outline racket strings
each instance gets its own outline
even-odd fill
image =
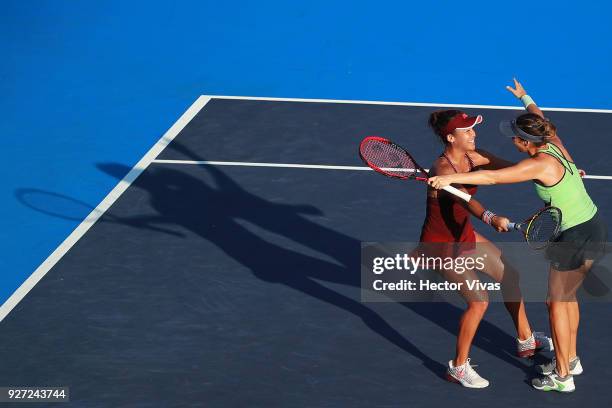
[[[540,213],[530,222],[527,232],[527,238],[528,242],[541,243],[549,242],[555,238],[559,229],[561,220],[560,213],[554,209],[551,208]]]
[[[361,154],[368,164],[378,169],[383,172],[393,176],[403,178],[414,177],[419,170],[415,162],[403,149],[393,144],[375,140],[366,140],[361,146]]]

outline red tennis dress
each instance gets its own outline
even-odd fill
[[[427,197],[426,216],[422,228],[420,238],[420,242],[449,242],[462,243],[460,252],[474,248],[474,244],[476,240],[475,233],[471,220],[471,214],[459,203],[455,201],[446,194],[438,194],[438,197]],[[477,186],[473,185],[463,185],[471,196],[477,192]],[[475,165],[469,156],[466,154],[470,167],[470,171],[474,170]],[[451,165],[456,173],[458,171],[447,156],[444,154],[439,157],[445,157]]]

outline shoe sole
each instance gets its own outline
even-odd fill
[[[547,386],[543,387],[537,387],[532,385],[534,389],[547,392],[552,391],[554,391],[562,393],[570,393],[575,391],[575,388],[570,390],[561,390],[558,388],[552,388]]]
[[[480,389],[488,387],[489,384],[482,386],[477,386],[469,384],[462,382],[454,377],[448,373],[446,373],[446,377],[447,381],[459,384],[463,386],[463,387],[475,389]]]

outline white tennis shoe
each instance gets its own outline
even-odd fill
[[[466,362],[462,365],[454,367],[452,359],[449,361],[446,376],[449,381],[458,383],[467,388],[484,388],[488,386],[489,382],[478,374],[470,364],[470,359],[468,358]]]

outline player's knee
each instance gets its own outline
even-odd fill
[[[550,316],[554,318],[558,315],[562,314],[566,314],[565,306],[566,302],[558,301],[557,301],[553,299],[549,299],[547,302],[548,310]]]
[[[517,269],[513,267],[505,257],[501,255],[499,263],[501,272],[500,279],[497,281],[503,283],[507,285],[510,284],[518,284],[519,280],[519,274]]]
[[[573,302],[577,300],[576,295],[576,289],[572,287],[566,287],[563,285],[555,285],[551,289],[549,286],[549,291],[547,301],[546,303],[550,311],[550,305],[553,303],[562,303]]]
[[[469,307],[470,310],[480,315],[484,315],[488,307],[489,303],[488,301],[478,301],[476,302],[470,302]]]

